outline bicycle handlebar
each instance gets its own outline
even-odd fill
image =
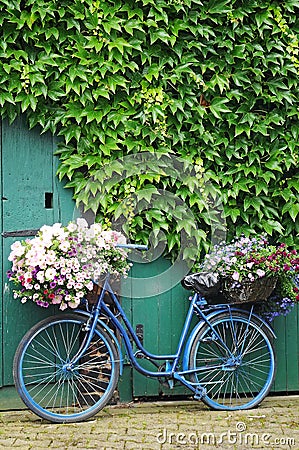
[[[117,244],[116,247],[122,248],[135,249],[144,250],[148,250],[148,246],[147,245],[131,244]]]

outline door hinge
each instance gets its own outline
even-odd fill
[[[38,232],[40,230],[36,229],[34,230],[22,230],[7,232],[3,232],[1,233],[2,237],[6,238],[9,237],[22,237],[35,236]]]

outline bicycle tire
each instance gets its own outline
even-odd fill
[[[16,352],[13,365],[13,373],[16,388],[22,400],[29,409],[42,418],[55,423],[68,423],[86,420],[94,415],[103,408],[112,398],[118,382],[120,365],[118,351],[110,336],[106,333],[102,327],[97,326],[91,342],[85,353],[71,370],[66,370],[66,365],[77,352],[84,334],[83,327],[87,319],[77,314],[64,314],[58,316],[50,317],[38,323],[27,332],[21,341]]]
[[[236,410],[253,408],[259,405],[269,392],[275,377],[276,369],[276,361],[275,352],[269,332],[264,330],[259,322],[253,318],[248,322],[249,317],[246,313],[236,312],[227,313],[223,312],[212,318],[210,322],[214,328],[214,333],[206,323],[197,333],[191,346],[189,357],[189,369],[201,369],[191,376],[191,381],[205,389],[201,400],[210,407],[217,410]],[[233,355],[231,358],[229,352],[221,342],[215,331],[219,334]]]

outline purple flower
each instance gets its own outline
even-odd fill
[[[49,303],[44,301],[38,300],[36,303],[37,305],[45,308],[48,308],[49,304]]]

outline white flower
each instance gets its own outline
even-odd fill
[[[53,235],[58,235],[62,233],[64,233],[64,231],[62,227],[62,224],[60,223],[56,223],[54,224],[53,224],[51,228],[52,228],[52,231]]]
[[[116,238],[117,236],[117,241],[116,239],[117,244],[126,244],[126,240],[125,236],[120,233],[117,233]]]
[[[17,241],[11,245],[11,249],[12,251],[8,258],[10,260],[8,261],[13,261],[13,260],[15,257],[19,257],[23,255],[25,251],[25,246],[22,245],[20,241]]]
[[[88,290],[92,290],[93,288],[93,282],[91,281],[89,281],[86,286],[86,287]]]
[[[260,278],[265,276],[265,274],[266,274],[264,270],[260,269],[257,269],[256,274],[257,272],[257,274]]]
[[[57,275],[57,271],[53,268],[48,268],[45,272],[45,279],[49,281],[55,279],[53,278]]]
[[[39,271],[36,275],[36,279],[41,283],[45,282],[44,281],[44,275],[45,277],[44,272],[45,271]]]
[[[70,246],[70,243],[67,241],[62,241],[60,245],[59,244],[59,249],[65,252],[69,250]]]
[[[59,306],[60,311],[61,309],[62,311],[66,309],[68,305],[65,303],[61,303],[60,308]]]
[[[71,308],[76,308],[80,303],[80,299],[76,300],[78,301],[74,301],[68,302],[68,306]]]
[[[92,233],[92,237],[93,236],[99,235],[102,231],[102,228],[100,224],[99,223],[96,223],[92,224],[90,228],[90,232]]]
[[[106,242],[111,242],[112,238],[113,238],[113,234],[112,230],[107,230],[102,232],[102,236]]]
[[[78,218],[76,222],[77,222],[77,225],[79,229],[84,229],[88,228],[88,224],[86,220],[82,218]]]
[[[72,233],[73,232],[77,230],[77,226],[74,222],[70,222],[67,227],[67,230]]]

